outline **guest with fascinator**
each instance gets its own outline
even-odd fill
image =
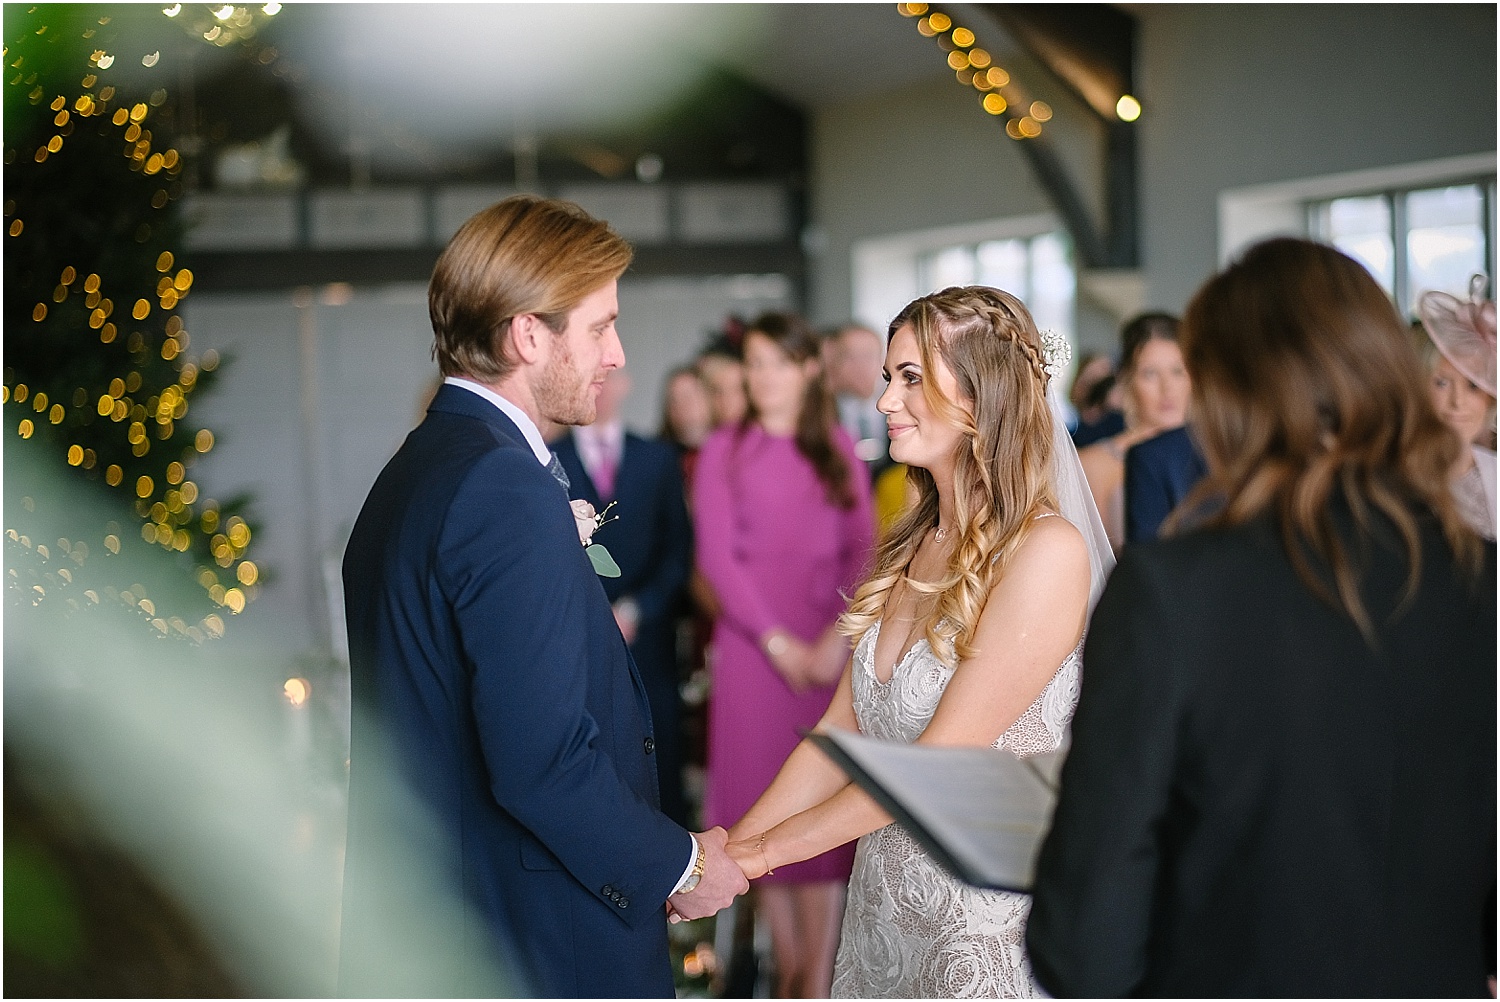
[[[1474,275],[1467,303],[1441,292],[1428,292],[1419,300],[1419,312],[1430,341],[1422,353],[1428,365],[1432,401],[1440,417],[1467,447],[1461,450],[1449,474],[1455,498],[1465,518],[1485,539],[1496,539],[1496,454],[1493,448],[1496,416],[1496,304],[1482,298],[1485,281],[1482,275]]]

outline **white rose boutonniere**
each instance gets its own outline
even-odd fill
[[[619,577],[622,571],[604,546],[592,542],[593,535],[604,525],[612,521],[618,520],[618,515],[612,518],[608,515],[616,502],[612,502],[601,512],[597,514],[591,504],[583,500],[572,500],[570,504],[581,543],[594,569],[599,576],[608,577]]]

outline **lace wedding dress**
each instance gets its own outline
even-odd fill
[[[879,998],[1036,997],[1044,994],[1033,979],[1025,956],[1024,933],[1031,900],[1028,895],[977,889],[950,876],[895,823],[860,838],[850,883],[832,991],[835,998]],[[853,703],[861,733],[878,738],[912,743],[926,727],[953,672],[931,650],[925,638],[918,640],[895,667],[889,682],[881,683],[875,675],[874,652],[881,624],[875,623],[856,646],[853,677]],[[1078,699],[1081,645],[1062,664],[1040,695],[994,745],[1025,757],[1058,749]]]

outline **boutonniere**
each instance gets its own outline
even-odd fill
[[[610,518],[609,513],[617,502],[611,502],[601,513],[596,513],[592,505],[583,500],[574,500],[570,503],[581,543],[596,573],[603,577],[619,577],[622,571],[604,546],[592,542],[592,538],[602,526],[618,519],[618,515]]]

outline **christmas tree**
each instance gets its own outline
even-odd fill
[[[193,274],[178,257],[184,152],[173,144],[175,112],[166,89],[111,82],[122,16],[131,8],[87,5],[6,6],[4,26],[5,243],[3,426],[5,441],[5,509],[8,594],[11,608],[50,604],[76,614],[94,608],[126,609],[161,633],[200,641],[223,634],[225,615],[238,614],[254,598],[260,571],[248,555],[251,531],[242,514],[243,499],[220,504],[205,496],[193,477],[194,462],[214,446],[214,433],[191,422],[192,403],[211,386],[219,361],[212,351],[197,357],[176,307],[192,292]],[[162,57],[158,51],[130,57],[149,67]],[[101,516],[90,495],[105,498]]]

